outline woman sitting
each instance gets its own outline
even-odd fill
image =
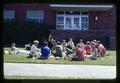
[[[83,41],[84,40],[80,39],[80,43],[76,45],[76,50],[77,60],[84,61],[82,60],[86,60],[85,59],[84,46],[84,45]]]
[[[85,51],[85,57],[89,57],[92,56],[92,48],[89,41],[87,41],[84,49]]]
[[[62,58],[62,53],[63,49],[60,42],[58,41],[56,46],[53,47],[51,51],[51,52],[55,58],[56,60]]]

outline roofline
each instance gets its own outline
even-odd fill
[[[59,4],[50,4],[50,7],[74,7],[72,8],[77,7],[82,7],[80,8],[85,7],[94,8],[92,7],[97,8],[112,8],[114,6],[112,5],[71,5],[65,4],[67,5],[63,4],[65,5]]]

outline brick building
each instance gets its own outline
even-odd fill
[[[25,20],[29,20],[34,21],[39,23],[41,22],[45,22],[56,26],[56,29],[54,29],[50,30],[50,34],[52,34],[54,39],[58,40],[67,39],[71,37],[74,39],[81,38],[82,38],[85,40],[90,40],[94,38],[97,38],[107,43],[108,45],[106,46],[115,49],[116,47],[116,33],[115,35],[116,27],[116,8],[114,4],[59,4],[41,3],[38,4],[5,4],[4,7],[4,12],[3,17],[4,15],[4,20],[10,20],[14,19]]]

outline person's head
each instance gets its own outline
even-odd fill
[[[51,37],[50,41],[54,41],[53,37],[52,39]]]
[[[63,41],[64,42],[66,42],[65,38]]]
[[[44,46],[47,46],[48,44],[49,43],[45,41],[44,44]]]
[[[97,44],[100,44],[102,42],[98,41],[97,40]]]
[[[81,40],[80,38],[80,42],[83,42],[82,38]]]
[[[57,45],[61,45],[61,42],[59,41],[57,41]]]
[[[37,47],[39,43],[39,41],[38,40],[34,40],[33,42]]]
[[[13,43],[11,45],[12,47],[16,45],[17,44]]]
[[[90,41],[87,41],[86,44],[89,45],[90,45]]]
[[[96,43],[98,41],[95,39],[92,41]]]

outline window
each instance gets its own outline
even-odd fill
[[[13,10],[4,10],[3,15],[4,20],[13,20],[15,17],[15,11]]]
[[[27,11],[27,19],[31,21],[38,22],[43,22],[44,18],[44,12],[43,11],[35,10],[30,10],[32,11]]]
[[[88,23],[89,21],[88,16],[88,12],[73,11],[72,12],[70,11],[66,11],[64,12],[57,12],[57,16],[56,14],[57,17],[56,22],[57,20],[56,25],[56,27],[59,29],[63,28],[65,30],[76,30],[74,29],[79,30],[88,30],[88,26],[89,28]]]
[[[64,17],[63,16],[59,16],[58,18],[57,16],[57,27],[63,27],[64,25]]]
[[[74,27],[80,28],[79,23],[80,22],[78,17],[75,17],[73,23],[74,21]]]
[[[88,28],[88,16],[81,16],[81,26],[82,30],[87,30]]]

